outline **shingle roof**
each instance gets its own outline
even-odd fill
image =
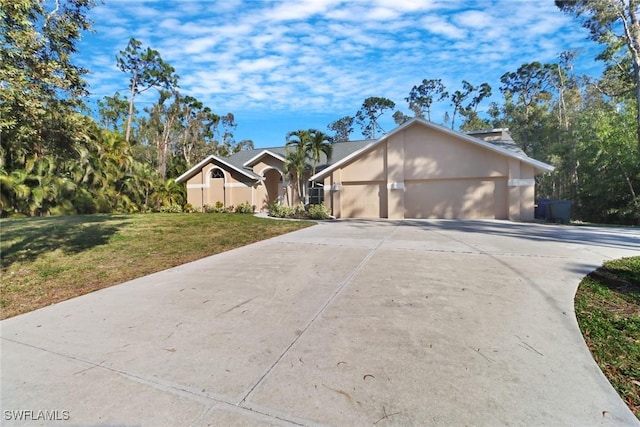
[[[515,151],[511,145],[507,148],[495,143],[494,138],[480,138],[455,131],[441,125],[436,124],[420,118],[414,118],[376,140],[367,141],[370,146],[376,146],[389,138],[395,134],[402,131],[407,128],[418,124],[429,128],[438,130],[446,134],[452,135],[472,143],[513,158],[516,158],[532,166],[537,170],[549,172],[554,170],[554,167],[543,162],[528,157],[525,153],[520,150],[520,152]],[[361,152],[353,152],[353,153],[339,161],[334,162],[325,169],[318,172],[308,179],[314,181],[323,178],[331,172],[347,162],[358,156]],[[498,141],[505,143],[505,137]],[[364,147],[362,151],[367,150]]]
[[[512,151],[512,152],[521,156],[526,156],[525,152],[512,140],[496,140],[494,141],[487,141],[494,145],[504,149],[507,150]]]
[[[511,156],[515,156],[539,169],[548,171],[553,170],[552,166],[528,157],[512,139],[507,129],[495,129],[484,131],[470,132],[466,134],[456,132],[442,126],[420,119],[413,119],[392,131],[391,134],[416,122],[422,123],[423,125],[438,129],[448,133],[459,135],[476,143]],[[208,162],[216,160],[230,165],[235,169],[256,180],[262,180],[262,177],[254,173],[251,167],[244,165],[250,160],[267,151],[281,157],[286,157],[286,146],[278,146],[239,151],[227,157],[210,156],[176,179],[177,182],[183,182],[198,171]],[[366,146],[388,138],[390,134],[387,134],[377,140],[363,140],[334,143],[331,157],[328,161],[322,152],[320,161],[316,168],[318,176],[323,170],[330,167],[361,150]]]
[[[466,132],[467,135],[477,138],[494,145],[512,152],[521,156],[526,156],[525,152],[518,146],[512,138],[508,128],[500,128],[496,129]]]
[[[316,169],[320,170],[336,162],[367,145],[372,140],[361,140],[357,141],[341,142],[332,144],[333,148],[331,157],[328,162],[323,152]],[[237,167],[253,173],[251,167],[245,167],[244,164],[264,151],[268,151],[279,156],[286,157],[286,147],[282,146],[278,147],[271,147],[248,150],[243,150],[223,159]]]

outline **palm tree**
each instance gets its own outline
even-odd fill
[[[287,133],[286,138],[286,146],[288,152],[291,147],[297,151],[303,151],[306,157],[307,154],[307,145],[310,140],[312,136],[309,130],[298,130]]]
[[[298,130],[289,132],[286,136],[286,149],[287,153],[285,157],[285,172],[291,177],[291,181],[295,183],[300,201],[303,201],[305,196],[304,187],[304,171],[307,166],[307,160],[309,156],[308,144],[311,139],[311,134],[309,130]]]
[[[324,153],[328,162],[331,158],[333,147],[333,139],[329,136],[318,130],[314,129],[309,129],[309,138],[306,143],[306,150],[313,162],[312,167],[313,172],[312,175],[315,175],[317,166],[321,159],[321,154]]]
[[[284,166],[285,172],[290,178],[291,181],[294,185],[300,201],[304,200],[304,193],[303,195],[304,184],[303,180],[304,172],[307,166],[307,156],[305,151],[301,149],[297,149],[293,150],[287,150]]]

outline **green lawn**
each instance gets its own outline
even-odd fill
[[[607,262],[600,268],[583,279],[576,294],[575,303],[576,316],[584,337],[596,361],[613,386],[640,420],[640,257],[632,257]]]
[[[2,278],[0,286],[0,318],[6,318],[168,268],[309,226],[314,223],[275,220],[240,214],[141,214],[137,215],[84,215],[0,220],[0,243]]]

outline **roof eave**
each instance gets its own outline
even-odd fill
[[[180,183],[184,182],[190,178],[194,175],[200,170],[208,163],[214,159],[214,155],[209,155],[204,159],[194,166],[178,177],[175,180],[176,183]]]
[[[453,130],[441,125],[436,124],[420,118],[413,118],[390,132],[355,152],[309,178],[309,181],[314,181],[323,178],[333,171],[359,155],[361,153],[378,144],[417,122],[427,127],[442,131],[447,134],[463,139],[469,142],[483,147],[511,158],[514,158],[524,162],[543,172],[551,172],[556,169],[552,165],[527,157],[520,156],[507,150],[480,139]]]
[[[175,179],[175,183],[183,183],[194,175],[200,170],[207,164],[216,161],[224,165],[229,168],[238,172],[254,181],[258,181],[259,178],[252,176],[245,171],[229,163],[221,158],[214,155],[211,155],[206,158],[190,169],[186,172]]]
[[[267,155],[268,155],[274,158],[283,162],[286,160],[281,156],[266,149],[259,153],[255,156],[248,160],[242,165],[245,167],[252,166],[261,158]]]

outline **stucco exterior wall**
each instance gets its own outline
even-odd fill
[[[232,188],[227,187],[225,192],[228,194],[227,199],[229,203],[227,206],[232,206],[236,207],[240,204],[247,202],[252,205],[254,205],[252,194],[252,187],[250,183],[245,183],[241,186],[230,187]]]
[[[202,209],[207,205],[214,205],[218,202],[222,202],[225,207],[235,206],[246,201],[252,202],[252,188],[253,184],[249,179],[234,171],[230,172],[224,168],[224,165],[218,165],[214,163],[210,163],[202,167],[199,172],[187,180],[187,202],[197,209]],[[211,174],[214,169],[222,171],[224,178],[211,178]]]
[[[337,217],[435,218],[487,218],[524,220],[533,218],[533,186],[528,185],[535,172],[532,166],[523,165],[521,161],[438,130],[421,126],[413,126],[395,133],[366,153],[334,170],[325,179],[325,203]]]
[[[505,156],[488,150],[439,131],[419,126],[415,126],[404,130],[404,149],[405,171],[405,179],[456,178],[481,177],[503,177],[508,175],[508,164]]]
[[[325,204],[336,217],[385,218],[489,218],[519,220],[532,220],[534,215],[535,162],[531,162],[464,136],[426,122],[414,121],[384,137],[376,143],[320,173],[323,180]],[[283,161],[268,153],[251,160],[253,172],[264,179],[258,181],[220,159],[214,158],[188,179],[187,188],[188,202],[197,207],[222,201],[227,207],[248,201],[259,210],[267,210],[269,202],[276,200],[285,205],[292,205],[305,201],[298,199],[295,183],[282,180]],[[210,171],[217,167],[224,172],[224,180],[210,178]],[[541,164],[542,170],[551,169],[548,165]],[[304,183],[310,177],[306,173]]]
[[[520,221],[531,221],[534,219],[535,199],[535,171],[532,166],[523,164],[521,162],[520,171],[520,177],[521,181],[531,183],[528,185],[524,185],[520,187]]]
[[[375,148],[365,153],[360,157],[342,168],[342,173],[341,178],[343,183],[350,182],[379,181],[383,181],[386,179],[385,172],[385,149],[386,145]]]
[[[269,156],[264,156],[261,160],[252,166],[253,172],[257,174],[262,176],[266,170],[271,169],[276,169],[282,172],[283,170],[283,162],[273,157]]]

